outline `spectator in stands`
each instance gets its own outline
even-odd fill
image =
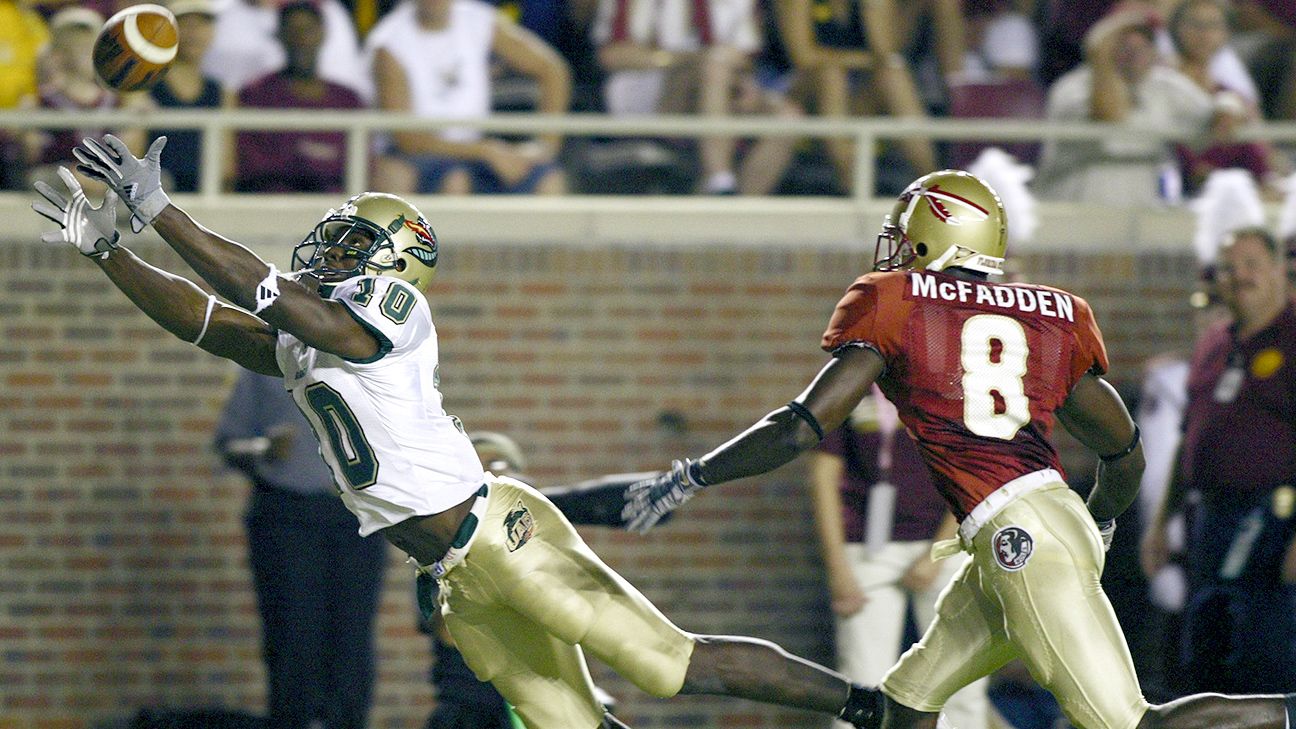
[[[934,563],[930,556],[932,542],[956,536],[957,524],[934,487],[916,445],[900,423],[895,408],[875,386],[841,425],[809,453],[808,471],[815,521],[835,618],[838,668],[853,681],[876,686],[902,653],[906,620],[911,610],[919,633],[923,632],[936,616],[935,606],[939,594],[967,561],[965,556]],[[989,715],[984,678],[955,693],[941,711],[951,726],[961,729],[986,729]]]
[[[1065,74],[1080,66],[1085,60],[1085,38],[1091,28],[1117,5],[1121,0],[1091,0],[1079,3],[1066,0],[1040,0],[1041,55],[1040,78],[1046,84],[1051,84]]]
[[[1258,90],[1239,54],[1232,46],[1226,5],[1223,0],[1183,0],[1172,12],[1167,28],[1167,35],[1173,48],[1178,70],[1209,92],[1228,89],[1249,103],[1258,103]]]
[[[966,22],[966,55],[958,72],[961,79],[983,81],[1003,79],[1031,80],[1036,77],[1040,60],[1040,44],[1037,27],[1026,12],[1011,0],[963,0],[963,12]]]
[[[38,86],[38,60],[49,40],[48,30],[41,16],[17,0],[0,0],[0,109],[16,109],[24,98],[35,97]],[[0,129],[0,189],[16,189],[23,183],[22,172],[25,166],[19,134]]]
[[[890,116],[916,118],[927,116],[898,41],[899,14],[897,0],[784,0],[775,3],[782,42],[797,73],[794,97],[824,117],[844,117],[850,114],[876,114],[875,99]],[[936,169],[936,149],[929,139],[906,138],[898,142],[911,169],[898,177],[910,178]],[[828,149],[844,185],[848,190],[854,163],[853,143],[845,139],[828,139]],[[864,160],[872,159],[868,153],[861,155]]]
[[[201,67],[203,57],[211,43],[215,16],[211,0],[173,0],[167,6],[176,17],[179,31],[179,42],[176,58],[160,81],[148,91],[154,104],[163,109],[198,109],[234,106],[233,93],[223,92],[219,83],[204,73]],[[162,136],[167,136],[169,155],[165,165],[173,180],[173,188],[178,192],[196,192],[199,186],[204,133],[195,129],[151,129],[148,133],[148,144]],[[232,166],[231,149],[225,155],[226,162]]]
[[[49,41],[49,34],[46,24],[40,15],[18,0],[0,0],[0,109],[9,109],[17,107],[20,100],[27,96],[35,95],[38,85],[37,67],[39,58]]]
[[[1183,74],[1159,61],[1155,40],[1156,16],[1138,5],[1119,8],[1093,27],[1086,38],[1086,64],[1057,80],[1049,90],[1046,115],[1051,121],[1096,121],[1134,129],[1199,134],[1205,131],[1213,110],[1211,96]],[[1041,198],[1130,206],[1156,202],[1159,195],[1159,174],[1170,162],[1169,145],[1162,142],[1114,137],[1090,141],[1051,141],[1045,145],[1035,189]]]
[[[287,61],[277,37],[279,10],[284,0],[229,0],[218,5],[215,32],[212,44],[204,58],[203,70],[228,90],[239,91],[247,84],[283,68]],[[317,67],[321,78],[350,88],[363,96],[370,91],[360,53],[357,32],[350,13],[340,0],[318,0],[324,23],[324,37],[318,54]]]
[[[360,537],[357,519],[344,507],[307,421],[280,379],[244,370],[240,374],[225,405],[215,435],[215,447],[228,465],[244,473],[252,484],[245,517],[250,564],[262,629],[262,650],[267,682],[267,729],[365,729],[375,677],[374,629],[386,561],[386,542],[379,536]]]
[[[664,113],[722,117],[737,114],[756,114],[796,117],[801,111],[781,94],[758,85],[751,61],[761,45],[753,0],[677,0],[661,3],[650,0],[600,0],[593,32],[600,63],[606,75],[604,94],[607,110],[614,115]],[[730,136],[711,136],[699,140],[702,177],[699,191],[706,194],[768,194],[778,185],[790,161],[795,140],[790,137],[765,137],[755,141],[737,163],[735,139]]]
[[[906,39],[903,44],[911,52],[917,49],[915,43],[927,46],[925,55],[930,56],[937,66],[936,74],[942,77],[955,76],[963,72],[968,44],[966,33],[968,13],[968,0],[917,0],[917,2],[896,3],[896,12],[900,37]]]
[[[341,192],[344,186],[346,163],[346,137],[343,131],[242,131],[237,136],[238,157],[235,190],[242,192]],[[277,35],[288,64],[281,70],[253,82],[238,93],[238,106],[246,108],[355,109],[363,107],[359,96],[349,88],[323,79],[318,73],[317,61],[325,30],[325,20],[317,0],[289,0],[279,11]]]
[[[1296,4],[1288,0],[1234,0],[1238,29],[1254,36],[1259,47],[1250,59],[1249,66],[1260,90],[1262,110],[1265,118],[1271,120],[1296,120]]]
[[[1296,307],[1291,298],[1281,252],[1273,236],[1261,227],[1237,229],[1226,237],[1215,270],[1217,292],[1232,318],[1214,323],[1198,340],[1188,378],[1188,397],[1177,469],[1143,541],[1143,571],[1153,575],[1167,562],[1167,519],[1189,503],[1189,491],[1195,494],[1186,546],[1189,593],[1183,626],[1183,691],[1284,691],[1296,682],[1296,501]],[[1255,457],[1257,444],[1264,444],[1263,457]]]
[[[1239,129],[1259,123],[1258,109],[1234,92],[1221,89],[1213,94],[1213,110],[1208,129],[1209,133],[1204,143],[1185,142],[1175,145],[1183,180],[1185,195],[1194,195],[1200,190],[1210,173],[1218,169],[1240,168],[1250,172],[1266,197],[1271,200],[1279,200],[1283,195],[1282,179],[1290,170],[1290,165],[1285,156],[1270,144],[1262,141],[1238,141]]]
[[[507,67],[534,79],[540,90],[539,113],[566,113],[570,102],[571,80],[568,65],[551,47],[480,0],[404,0],[376,25],[366,40],[365,53],[376,88],[376,106],[385,110],[434,118],[483,118],[491,112],[491,54],[497,55]],[[398,131],[391,134],[388,152],[376,161],[374,187],[398,193],[437,192],[456,194],[483,192],[562,194],[566,189],[565,177],[554,161],[561,143],[561,135],[547,135],[537,141],[511,142],[487,136],[469,125],[433,131]]]
[[[1270,199],[1277,199],[1283,193],[1279,188],[1280,178],[1290,171],[1290,164],[1273,145],[1263,142],[1239,142],[1236,137],[1236,130],[1259,122],[1258,92],[1243,61],[1229,43],[1227,8],[1220,0],[1184,0],[1173,10],[1167,29],[1167,36],[1173,47],[1178,70],[1214,97],[1214,111],[1210,121],[1208,138],[1199,143],[1189,142],[1176,145],[1186,195],[1194,195],[1212,170],[1228,168],[1242,168],[1250,171]]]
[[[928,114],[940,116],[944,114],[948,105],[948,83],[963,76],[968,54],[968,23],[963,0],[911,0],[895,3],[897,44],[913,79],[923,106]]]
[[[602,98],[603,75],[590,34],[598,0],[488,0],[522,27],[532,32],[558,52],[571,67],[573,85],[571,107],[573,112],[600,112],[605,111]]]
[[[21,106],[74,111],[88,111],[118,108],[142,108],[149,104],[142,94],[120,95],[104,88],[98,81],[94,70],[91,50],[96,36],[104,22],[103,16],[88,8],[70,7],[56,13],[49,21],[50,42],[44,64],[45,75],[35,97],[26,97]],[[101,127],[76,129],[32,130],[25,135],[25,157],[31,179],[54,180],[56,167],[61,164],[73,169],[75,163],[71,155],[72,150],[84,137],[97,137],[105,133]],[[144,130],[132,129],[116,133],[132,150],[143,150]],[[89,190],[101,190],[99,183],[83,178],[81,183]]]

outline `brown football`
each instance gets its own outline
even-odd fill
[[[148,88],[160,79],[176,56],[178,44],[178,28],[173,14],[167,8],[154,4],[141,4],[125,8],[108,19],[96,39],[93,49],[94,66],[101,81],[110,88],[123,92],[136,91]]]

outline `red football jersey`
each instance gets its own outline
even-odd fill
[[[1076,382],[1087,372],[1104,373],[1108,365],[1104,344],[1088,304],[1081,298],[1052,287],[961,279],[944,273],[900,271],[868,274],[855,281],[837,306],[821,344],[830,352],[846,346],[869,346],[885,359],[886,369],[877,383],[898,410],[933,474],[934,483],[960,520],[1000,485],[1028,473],[1047,468],[1062,470],[1049,436],[1054,422],[1053,412],[1065,401]]]

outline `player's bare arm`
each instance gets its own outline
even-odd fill
[[[864,397],[884,368],[882,357],[870,348],[850,347],[836,354],[819,372],[809,386],[788,405],[773,411],[741,434],[699,459],[697,470],[706,484],[710,485],[767,472],[792,460],[802,452],[817,445],[825,434],[837,428]]]
[[[184,211],[172,205],[164,209],[152,223],[154,228],[186,261],[192,268],[220,294],[238,306],[253,310],[260,307],[256,292],[271,276],[270,265],[243,246],[209,231],[197,223]],[[274,277],[279,297],[257,314],[275,327],[293,334],[312,347],[353,360],[369,358],[377,352],[379,345],[374,336],[348,314],[343,304],[321,298],[317,293],[296,281],[282,277]]]
[[[204,228],[172,203],[160,185],[160,158],[165,145],[165,136],[153,144],[143,159],[136,159],[119,139],[107,134],[102,141],[87,138],[74,151],[79,171],[108,185],[132,210],[132,228],[138,232],[145,225],[153,225],[155,230],[216,292],[238,306],[253,312],[272,326],[295,335],[308,345],[350,359],[365,359],[374,355],[380,346],[372,334],[347,314],[343,304],[321,298],[316,292],[290,278],[278,276],[276,268],[245,247]]]
[[[80,185],[68,169],[60,167],[59,174],[66,187],[66,195],[41,182],[35,185],[44,200],[33,203],[34,210],[59,225],[59,229],[42,234],[42,241],[53,244],[67,243],[96,262],[116,286],[142,311],[169,332],[212,353],[232,360],[247,368],[267,374],[279,375],[274,355],[275,331],[265,322],[240,310],[222,305],[192,282],[148,264],[130,251],[118,245],[119,235],[116,229],[117,194],[110,189],[101,205],[96,207],[87,199]]]
[[[1122,400],[1111,385],[1093,374],[1086,374],[1080,378],[1061,408],[1056,411],[1059,422],[1084,445],[1100,457],[1096,483],[1088,501],[1089,509],[1096,521],[1103,522],[1114,519],[1126,510],[1136,497],[1144,466],[1144,456],[1137,430]]]
[[[869,391],[873,383],[884,370],[884,361],[878,353],[866,347],[848,347],[836,353],[831,361],[823,367],[808,387],[786,406],[773,411],[745,431],[698,460],[675,461],[670,470],[628,486],[625,493],[626,505],[622,515],[631,531],[644,532],[704,487],[773,470],[820,442],[826,434],[839,426]]]
[[[264,321],[240,309],[223,305],[190,281],[152,266],[125,248],[120,248],[97,263],[113,283],[142,311],[165,329],[181,339],[193,343],[208,352],[233,361],[246,368],[266,375],[281,376],[275,357],[275,330]]]

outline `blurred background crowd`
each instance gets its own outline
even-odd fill
[[[148,92],[116,96],[95,83],[88,50],[104,17],[129,4],[120,0],[0,0],[0,108],[212,108],[374,109],[440,118],[474,118],[504,112],[800,117],[1006,118],[1104,122],[1177,134],[1180,142],[1124,140],[1017,144],[1008,151],[1037,169],[1034,191],[1044,199],[1127,204],[1194,194],[1212,169],[1245,168],[1271,198],[1292,167],[1289,150],[1237,136],[1248,125],[1296,119],[1296,6],[1283,0],[736,0],[170,0],[181,34],[179,57],[162,82]],[[495,193],[848,194],[854,157],[851,139],[705,137],[701,140],[572,137],[498,138],[467,126],[430,131],[406,130],[374,138],[369,186],[398,193]],[[347,151],[343,132],[243,132],[231,133],[219,178],[227,192],[334,192],[342,190]],[[944,166],[966,166],[983,145],[908,137],[880,144],[873,154],[880,194],[892,193],[915,176]],[[87,130],[9,132],[0,138],[1,187],[17,190],[67,157],[72,141]],[[195,190],[203,158],[197,130],[118,129],[134,147],[164,132],[171,139],[167,162],[177,191]]]

